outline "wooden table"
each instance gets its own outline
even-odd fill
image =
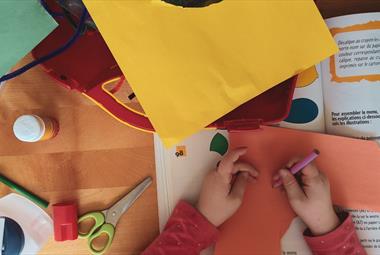
[[[78,93],[66,90],[51,79],[38,67],[7,84],[0,94],[0,172],[53,203],[65,201],[78,201],[80,214],[90,210],[105,208],[129,190],[139,181],[149,175],[155,177],[152,135],[141,132],[122,125]],[[156,187],[154,183],[119,222],[113,244],[108,254],[139,254],[158,234]],[[12,123],[18,115],[32,113],[59,118],[61,130],[58,136],[52,140],[33,144],[22,143],[16,140],[12,133]],[[316,0],[317,4],[325,18],[333,16],[370,11],[380,11],[380,0]],[[40,254],[89,254],[84,240],[59,243],[50,240]],[[0,196],[11,191],[3,185],[0,185]],[[30,57],[26,57],[20,64],[30,61]]]
[[[92,210],[105,208],[131,189],[135,184],[149,175],[155,177],[153,142],[152,135],[124,126],[110,116],[79,93],[65,89],[45,74],[39,66],[5,85],[0,94],[0,172],[25,187],[51,202],[78,201],[80,213]],[[108,254],[139,254],[155,237],[158,233],[156,186],[155,182],[125,215],[118,224],[114,242]],[[22,114],[38,114],[58,118],[61,129],[57,137],[49,141],[31,144],[19,142],[12,133],[12,125],[16,117]],[[88,254],[85,240],[79,240],[59,243],[50,240],[40,254]],[[0,184],[0,196],[11,191],[6,187]],[[22,63],[32,60],[28,56]],[[52,212],[50,207],[47,211]]]

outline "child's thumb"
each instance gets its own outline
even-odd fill
[[[289,200],[294,200],[303,199],[305,195],[297,181],[293,174],[289,173],[291,172],[285,169],[281,169],[279,172],[283,185],[284,188],[287,194]]]

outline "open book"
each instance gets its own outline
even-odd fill
[[[326,20],[334,35],[341,50],[339,54],[304,72],[301,76],[296,90],[291,113],[287,119],[278,125],[285,127],[362,138],[376,137],[380,136],[380,13],[343,16]],[[155,148],[160,227],[161,231],[177,202],[182,198],[193,203],[197,200],[203,179],[207,172],[215,168],[216,164],[222,157],[228,138],[228,132],[217,130],[205,130],[196,134],[169,150],[164,148],[158,136],[155,134]],[[369,254],[380,254],[380,214],[363,211],[351,211],[358,233],[363,245]],[[282,240],[283,254],[290,255],[306,255],[311,253],[302,237],[302,231],[305,227],[299,219],[295,219]]]
[[[291,112],[287,120],[279,125],[284,127],[311,130],[352,137],[375,139],[380,137],[380,13],[365,13],[332,18],[325,20],[340,49],[339,53],[316,66],[309,69],[300,75]]]
[[[291,112],[286,120],[279,124],[283,127],[322,132],[332,134],[380,141],[380,13],[365,13],[338,17],[327,19],[326,22],[332,33],[340,49],[339,53],[302,73],[296,89]],[[345,209],[351,212],[360,239],[368,254],[380,254],[380,213],[375,213],[362,210],[355,210]],[[302,232],[306,227],[299,218],[295,218],[291,224],[281,243],[284,255],[312,255],[302,237]]]

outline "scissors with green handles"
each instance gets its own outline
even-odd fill
[[[101,211],[96,211],[87,213],[80,217],[78,221],[78,224],[88,220],[92,220],[95,222],[92,226],[88,231],[84,233],[79,230],[79,237],[88,239],[88,245],[92,253],[92,254],[99,255],[104,253],[110,246],[112,242],[115,232],[115,228],[118,222],[121,217],[133,204],[152,183],[152,178],[148,177],[143,181],[139,184],[131,191],[117,202],[113,206],[108,209]],[[104,246],[100,248],[94,247],[94,240],[102,235],[106,235],[108,237],[107,241]]]

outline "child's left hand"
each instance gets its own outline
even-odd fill
[[[259,175],[258,171],[250,164],[239,161],[239,157],[245,154],[248,148],[238,148],[228,153],[223,159],[216,170],[209,173],[205,178],[197,207],[200,212],[214,225],[218,227],[235,213],[241,205],[243,198],[247,182],[249,181],[256,182],[256,179]]]

